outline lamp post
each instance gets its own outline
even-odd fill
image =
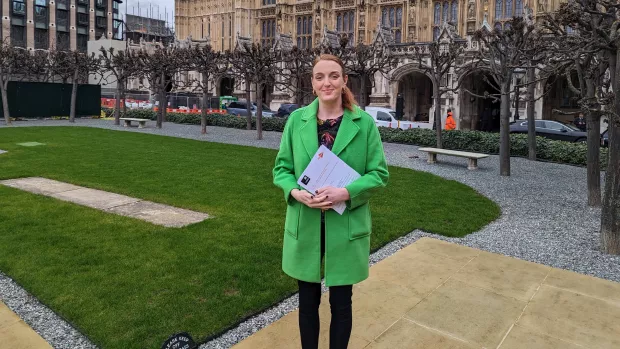
[[[514,121],[519,120],[520,116],[519,115],[519,97],[520,87],[519,89],[520,82],[524,76],[526,72],[522,69],[516,68],[513,74],[515,77],[515,108]]]

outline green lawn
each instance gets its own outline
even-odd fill
[[[169,335],[178,331],[187,331],[199,341],[219,332],[248,316],[269,307],[296,291],[296,282],[281,271],[281,253],[285,208],[281,191],[272,184],[271,171],[277,151],[134,133],[75,127],[0,128],[0,148],[10,152],[0,156],[0,180],[35,175],[209,213],[216,218],[184,228],[167,228],[0,186],[0,269],[70,322],[102,348],[158,348]],[[374,231],[371,239],[373,250],[415,229],[451,236],[462,236],[479,229],[499,216],[499,207],[467,186],[428,174],[391,166],[389,187],[372,200]],[[38,147],[23,147],[15,144],[30,141],[46,143]]]

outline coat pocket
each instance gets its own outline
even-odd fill
[[[371,233],[371,218],[369,204],[365,204],[349,212],[349,240],[353,240],[369,236]]]
[[[292,205],[288,205],[287,208],[285,224],[285,232],[291,236],[296,239],[298,238],[298,230],[300,210],[300,202],[296,202]]]

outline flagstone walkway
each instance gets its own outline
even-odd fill
[[[349,349],[449,349],[497,348],[502,349],[605,349],[620,348],[620,283],[613,282],[429,238],[423,238],[371,267],[369,279],[353,286],[353,327]],[[298,324],[298,309],[287,315],[236,345],[232,349],[283,349],[300,348]],[[328,293],[324,293],[321,300],[320,313],[321,323],[320,348],[328,349],[330,312]]]
[[[4,304],[5,303],[0,302],[0,348],[23,349],[51,349],[52,347]]]
[[[104,191],[87,188],[39,177],[30,177],[0,181],[0,184],[34,193],[53,197],[60,200],[72,202],[81,205],[120,215],[143,220],[151,223],[168,227],[181,227],[203,221],[209,218],[208,214],[178,208]]]

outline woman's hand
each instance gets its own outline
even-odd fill
[[[317,197],[304,190],[293,189],[290,194],[298,201],[302,203],[311,208],[317,208],[325,210],[331,209],[333,205],[332,200],[328,200],[325,198],[318,199]]]
[[[350,199],[350,195],[346,188],[337,188],[329,186],[320,189],[316,191],[316,195],[314,199],[320,201],[329,201],[334,204],[346,201]]]

